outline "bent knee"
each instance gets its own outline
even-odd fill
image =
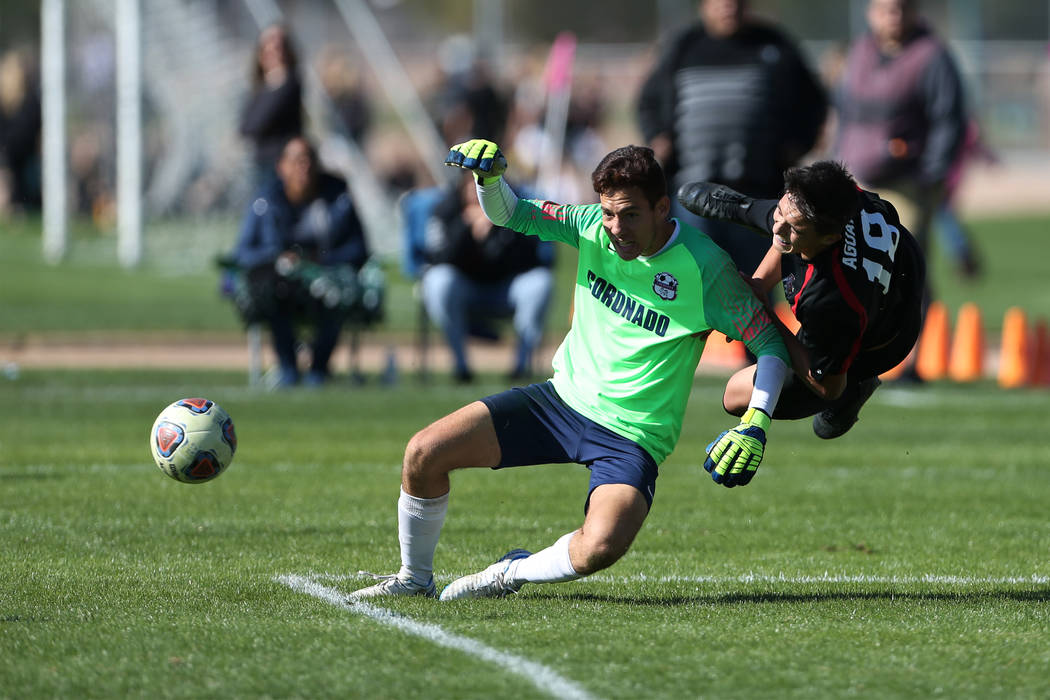
[[[435,464],[437,455],[436,442],[427,435],[428,430],[424,429],[413,436],[406,446],[402,467],[403,476],[410,482],[425,477],[432,471]]]
[[[727,383],[722,400],[724,410],[730,415],[741,416],[747,409],[751,400],[753,388],[754,367],[749,367],[734,374]]]
[[[723,397],[723,407],[726,413],[733,416],[742,416],[746,411],[750,400],[749,396],[747,401],[743,401],[741,395],[731,394],[728,390]]]

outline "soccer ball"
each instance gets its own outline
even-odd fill
[[[186,483],[201,483],[218,477],[231,464],[237,444],[232,418],[219,405],[205,398],[185,398],[172,403],[161,412],[154,423],[150,435],[150,446],[153,457],[159,469],[175,480]]]

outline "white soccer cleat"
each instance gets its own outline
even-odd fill
[[[393,596],[423,596],[433,598],[437,596],[436,586],[432,577],[426,585],[421,585],[410,579],[406,581],[399,578],[397,574],[383,575],[378,575],[367,572],[358,572],[372,576],[380,581],[376,584],[350,593],[347,598],[348,603],[366,599]]]
[[[523,549],[516,549],[510,551],[496,562],[480,572],[459,578],[447,586],[440,595],[440,600],[445,601],[475,598],[502,598],[509,594],[513,594],[519,591],[521,584],[513,585],[505,581],[505,575],[513,561],[531,556],[531,552]]]

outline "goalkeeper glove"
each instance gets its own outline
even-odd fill
[[[486,185],[496,181],[507,168],[507,161],[496,144],[490,141],[481,139],[473,139],[452,147],[445,161],[445,165],[460,167],[471,171],[479,184]]]
[[[742,417],[741,423],[732,429],[721,433],[706,449],[708,456],[703,465],[714,481],[728,488],[749,483],[760,465],[763,456],[767,430],[772,422],[770,416],[757,408],[749,408]]]

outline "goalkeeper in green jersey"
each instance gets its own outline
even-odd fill
[[[508,164],[495,143],[475,139],[453,147],[445,163],[474,172],[481,207],[494,224],[578,248],[572,327],[556,353],[552,380],[487,396],[445,416],[416,434],[406,448],[397,510],[402,569],[351,595],[350,600],[396,595],[437,595],[433,575],[434,554],[447,509],[452,470],[470,467],[504,468],[552,463],[578,463],[589,467],[590,475],[583,525],[535,554],[517,548],[483,571],[455,580],[441,592],[441,600],[501,596],[516,592],[525,584],[576,580],[612,565],[627,551],[652,506],[658,467],[676,445],[694,376],[707,336],[714,329],[743,342],[758,359],[751,402],[738,425],[721,433],[708,447],[704,465],[714,481],[728,487],[748,484],[761,462],[770,418],[788,372],[788,353],[779,332],[726,253],[701,232],[670,217],[665,178],[650,149],[631,145],[608,153],[591,176],[600,203],[580,206],[519,199],[501,176]]]

